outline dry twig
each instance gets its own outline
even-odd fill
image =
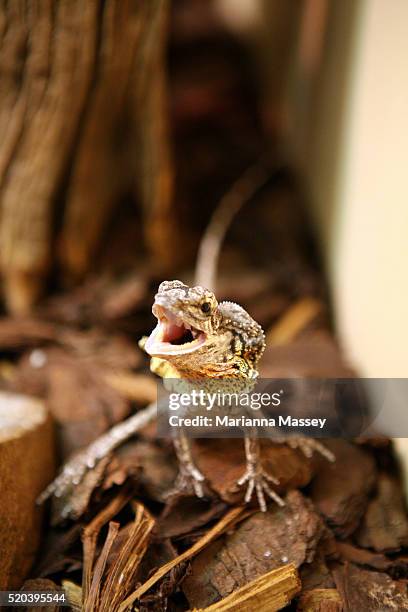
[[[118,612],[123,612],[131,607],[130,606],[153,586],[171,570],[179,564],[191,558],[217,537],[229,526],[240,517],[239,516],[244,513],[245,509],[241,507],[237,507],[232,509],[213,527],[190,548],[186,551],[174,559],[160,567],[150,578],[128,597],[122,603],[118,608]]]

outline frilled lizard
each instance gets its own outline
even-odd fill
[[[239,305],[228,301],[218,303],[213,292],[204,287],[214,285],[217,260],[222,239],[232,218],[240,208],[270,176],[262,164],[256,164],[243,175],[224,198],[212,219],[202,241],[196,269],[196,278],[209,280],[190,287],[178,280],[162,282],[155,297],[152,311],[159,322],[149,337],[142,340],[140,345],[151,357],[151,370],[163,378],[209,380],[225,379],[242,383],[242,388],[258,376],[257,365],[265,349],[265,335],[260,325]],[[60,474],[47,488],[39,498],[40,503],[52,495],[63,500],[60,514],[62,518],[77,515],[72,499],[76,485],[80,483],[86,473],[111,451],[143,427],[157,416],[157,406],[154,404],[114,427],[66,463]],[[266,511],[265,493],[281,506],[284,502],[268,483],[279,483],[274,477],[264,472],[260,458],[259,443],[255,436],[245,433],[245,448],[247,469],[237,483],[240,487],[247,483],[245,501],[249,502],[255,490],[261,511]],[[204,477],[194,464],[189,439],[180,431],[174,443],[179,463],[179,475],[175,487],[191,489],[202,498]],[[308,458],[315,449],[331,460],[335,459],[324,446],[314,439],[290,438],[291,447],[299,447]]]
[[[192,386],[196,379],[198,387],[222,379],[224,392],[249,390],[258,375],[257,364],[265,349],[265,336],[261,327],[241,306],[229,301],[218,303],[214,294],[201,286],[189,287],[179,280],[162,282],[155,297],[152,310],[158,321],[157,325],[143,346],[144,350],[152,356],[151,370],[163,378],[188,380]],[[260,461],[258,440],[246,432],[245,441],[247,469],[237,485],[247,484],[245,502],[249,502],[255,489],[260,507],[266,511],[265,492],[281,506],[285,502],[270,488],[268,481],[278,484],[277,480],[264,472]],[[189,440],[180,429],[174,442],[180,469],[175,489],[192,489],[199,498],[203,496],[202,484],[204,477],[194,464]]]

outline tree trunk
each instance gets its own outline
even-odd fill
[[[163,64],[167,0],[18,0],[11,2],[0,0],[0,79],[0,263],[6,300],[11,311],[26,312],[40,295],[51,268],[56,264],[66,276],[76,279],[84,275],[90,266],[113,211],[123,195],[135,191],[144,212],[146,241],[154,256],[158,251],[170,252],[171,229],[162,220],[172,200],[172,170],[166,131]]]

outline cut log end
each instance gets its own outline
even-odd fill
[[[0,505],[0,589],[15,589],[21,586],[30,569],[40,541],[41,529],[42,509],[36,506],[35,500],[41,491],[52,478],[55,466],[54,457],[53,428],[45,406],[41,401],[30,397],[0,392],[0,489],[3,501]]]

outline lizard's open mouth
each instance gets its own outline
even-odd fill
[[[152,311],[158,320],[158,324],[151,333],[146,343],[145,348],[146,352],[153,356],[169,355],[173,354],[178,355],[190,353],[195,351],[205,343],[206,338],[206,334],[200,330],[196,329],[187,323],[183,321],[164,307],[154,303]]]

